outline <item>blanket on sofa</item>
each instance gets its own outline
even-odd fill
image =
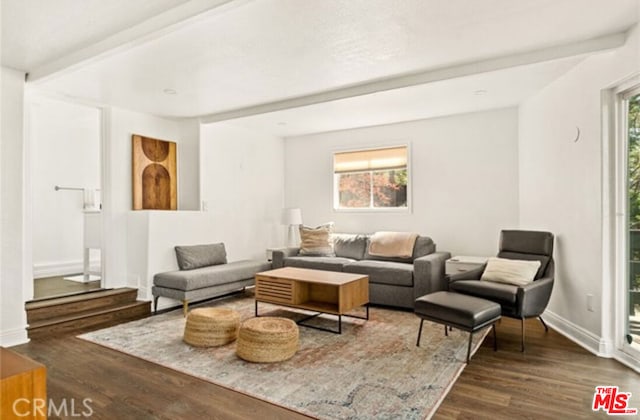
[[[414,245],[418,235],[417,233],[401,232],[376,232],[371,237],[368,251],[370,255],[385,257],[393,257],[408,258],[412,257]]]

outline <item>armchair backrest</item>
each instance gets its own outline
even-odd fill
[[[501,258],[525,260],[540,261],[541,263],[535,278],[554,277],[553,245],[554,247],[554,236],[551,232],[537,231],[509,230],[503,230],[500,235],[499,252],[497,256]]]

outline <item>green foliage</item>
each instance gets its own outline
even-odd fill
[[[640,94],[630,98],[628,112],[628,139],[629,143],[628,158],[628,166],[629,170],[628,177],[629,207],[629,215],[630,213],[629,226],[630,229],[640,229]]]
[[[397,185],[406,187],[408,182],[407,178],[408,174],[406,169],[402,170],[394,171],[395,184]]]
[[[634,231],[640,229],[640,94],[630,98],[628,112],[628,190],[630,242],[629,256],[631,261],[640,261],[640,231]],[[636,290],[640,289],[640,276],[638,264],[631,263],[629,268],[630,282],[630,290]]]

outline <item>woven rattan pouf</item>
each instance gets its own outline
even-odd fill
[[[238,357],[251,362],[266,363],[283,361],[292,357],[298,349],[299,335],[298,326],[290,319],[274,317],[259,317],[249,319],[242,324],[239,331],[236,350]]]
[[[199,308],[191,310],[187,316],[183,339],[188,344],[200,347],[207,347],[220,346],[233,341],[237,338],[240,321],[240,317],[239,313],[231,309],[225,308]]]

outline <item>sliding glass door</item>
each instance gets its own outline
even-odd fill
[[[622,137],[626,139],[626,161],[627,165],[626,176],[627,185],[626,192],[626,217],[627,227],[626,231],[627,257],[626,278],[623,294],[626,300],[624,322],[624,336],[623,351],[640,360],[640,87],[637,87],[621,95],[621,115],[623,124]]]

